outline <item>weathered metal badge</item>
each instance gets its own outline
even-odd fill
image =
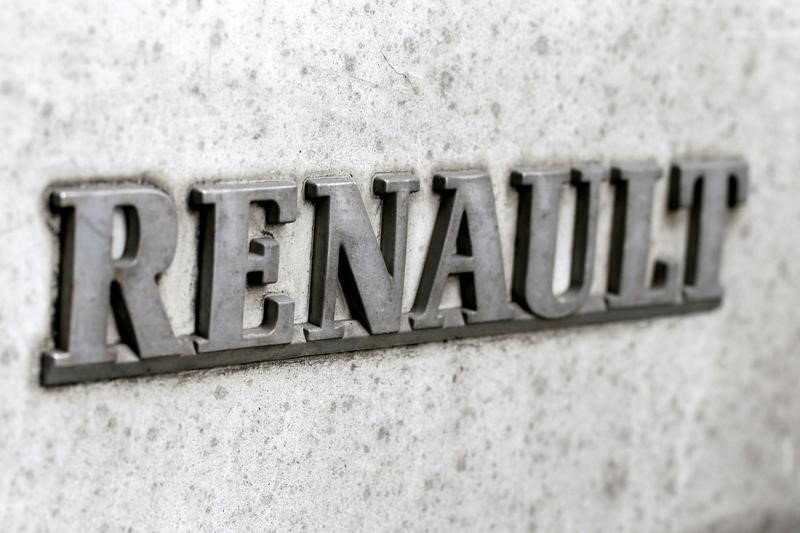
[[[408,208],[421,182],[412,174],[381,174],[373,178],[372,189],[382,202],[381,227],[377,238],[356,185],[348,177],[308,178],[302,191],[315,209],[307,322],[295,325],[293,296],[269,293],[263,302],[263,324],[243,330],[244,302],[247,285],[268,285],[277,282],[280,244],[270,236],[250,239],[250,209],[254,205],[263,209],[267,226],[294,222],[298,206],[298,186],[288,181],[196,186],[191,192],[190,204],[200,215],[195,333],[186,337],[175,336],[159,293],[157,278],[171,264],[177,241],[176,203],[166,193],[146,185],[57,187],[49,191],[52,208],[61,215],[60,283],[55,316],[54,349],[42,356],[41,383],[47,385],[170,372],[471,337],[514,333],[713,309],[723,294],[719,274],[726,210],[745,201],[749,173],[742,159],[674,163],[669,176],[669,209],[690,211],[682,269],[677,260],[656,259],[651,280],[649,258],[654,188],[663,171],[655,164],[622,164],[610,169],[595,165],[566,168],[519,168],[509,177],[519,196],[511,287],[505,279],[493,191],[488,173],[478,170],[439,172],[432,185],[441,198],[412,308],[406,314],[401,308],[406,266]],[[560,197],[566,187],[574,187],[576,200],[569,285],[566,291],[553,293]],[[600,190],[610,184],[615,194],[610,241],[597,236]],[[609,246],[609,264],[606,294],[590,294],[596,250],[600,244]],[[124,251],[112,254],[113,218],[120,209],[126,217]],[[456,276],[462,301],[460,308],[440,308],[447,280]],[[334,314],[339,286],[353,318],[338,321]],[[107,326],[113,317],[126,353],[107,343]]]

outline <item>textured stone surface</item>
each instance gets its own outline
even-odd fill
[[[0,24],[0,288],[0,522],[4,531],[418,530],[751,532],[800,530],[800,203],[800,8],[794,1],[620,2],[609,0],[514,2],[283,2],[219,3],[208,0],[132,2],[4,2]],[[55,279],[55,222],[45,209],[44,190],[51,182],[142,176],[168,190],[179,202],[181,238],[175,261],[161,283],[177,332],[192,331],[196,220],[183,201],[191,184],[200,181],[352,174],[377,220],[379,206],[368,194],[372,172],[413,169],[424,182],[412,208],[406,308],[411,304],[435,211],[430,175],[437,168],[485,167],[493,174],[508,278],[517,198],[507,183],[511,165],[555,161],[642,159],[705,154],[741,154],[752,164],[752,196],[728,225],[723,276],[727,292],[723,308],[705,315],[372,352],[310,360],[44,390],[37,385],[38,353],[48,346]],[[298,320],[305,317],[312,209],[303,203],[296,224],[274,230],[283,244],[280,289],[296,296]],[[658,213],[656,252],[681,255],[685,217]],[[608,235],[608,194],[600,234]],[[261,294],[251,294],[251,312]]]

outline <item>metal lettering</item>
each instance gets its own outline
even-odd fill
[[[618,165],[610,171],[614,194],[606,294],[591,294],[596,257],[601,189],[609,173],[598,164],[567,168],[522,168],[512,173],[511,182],[520,195],[511,290],[507,292],[492,183],[487,173],[479,170],[439,172],[432,181],[440,201],[413,306],[407,314],[402,311],[410,201],[420,182],[411,174],[375,175],[371,186],[383,205],[378,238],[357,186],[348,178],[314,178],[305,182],[305,195],[315,207],[308,318],[294,323],[294,301],[284,294],[267,294],[259,327],[244,329],[243,320],[247,285],[266,286],[279,281],[279,244],[265,229],[251,227],[250,212],[263,209],[265,226],[293,222],[297,215],[297,186],[291,181],[195,186],[190,195],[191,205],[200,212],[199,263],[194,336],[175,337],[159,295],[158,277],[172,261],[178,236],[174,201],[154,187],[124,184],[112,187],[58,187],[50,192],[51,204],[61,215],[61,262],[53,349],[42,355],[41,382],[48,386],[85,381],[152,374],[439,341],[526,332],[703,311],[718,307],[722,293],[719,277],[726,209],[744,202],[748,183],[748,166],[739,159],[704,162],[677,162],[670,171],[669,209],[690,208],[683,287],[675,261],[657,260],[649,264],[654,191],[661,171],[654,163]],[[558,294],[553,290],[561,196],[571,186],[576,194],[569,286]],[[131,357],[106,340],[110,315],[115,320],[122,340],[139,357]],[[461,306],[442,309],[442,298],[452,275],[459,284]],[[351,316],[335,317],[339,286]],[[123,214],[126,225],[122,240],[114,232],[118,214]],[[251,238],[256,229],[264,236]]]
[[[710,161],[687,161],[674,163],[671,173],[669,205],[671,209],[691,208],[687,243],[683,293],[687,300],[719,299],[724,294],[719,278],[726,208],[741,205],[747,197],[749,177],[747,164],[739,159]]]
[[[417,293],[410,318],[413,329],[439,328],[445,323],[439,307],[447,278],[452,275],[458,275],[462,304],[462,310],[466,323],[476,323],[506,320],[513,317],[513,309],[508,305],[494,198],[489,175],[485,171],[471,170],[438,173],[434,178],[434,188],[442,197]]]
[[[663,172],[657,165],[649,163],[620,165],[612,169],[611,180],[615,188],[615,195],[609,263],[607,304],[612,308],[633,307],[663,304],[676,304],[681,300],[677,264],[674,260],[656,259],[651,284],[647,280],[654,190],[656,182]]]
[[[309,324],[303,329],[308,340],[340,338],[344,335],[343,326],[334,319],[337,280],[341,285],[351,313],[373,334],[395,332],[400,329],[402,297],[405,271],[409,195],[419,190],[419,179],[413,175],[398,175],[376,176],[373,180],[373,192],[383,198],[382,219],[379,247],[358,189],[352,181],[346,178],[319,178],[307,180],[305,187],[306,195],[315,205],[314,239],[309,306]]]
[[[264,209],[267,224],[291,223],[296,219],[297,189],[295,183],[284,181],[269,181],[261,183],[195,187],[191,193],[191,203],[201,211],[200,254],[200,265],[196,320],[197,334],[203,338],[197,341],[197,351],[211,351],[231,348],[289,343],[293,335],[294,302],[287,295],[271,294],[264,301],[264,318],[261,326],[243,330],[244,301],[246,285],[265,285],[278,282],[279,244],[270,235],[250,240],[248,235],[250,206],[254,203]]]
[[[599,184],[607,178],[608,170],[598,166],[587,166],[570,171],[566,168],[544,169],[520,169],[512,173],[511,183],[519,192],[519,211],[515,244],[514,270],[512,288],[512,298],[527,310],[542,318],[557,319],[573,314],[586,304],[592,282],[599,208]],[[558,226],[559,201],[564,186],[571,183],[576,190],[576,205],[572,246],[572,258],[569,288],[559,295],[553,294],[553,286]]]
[[[176,247],[177,223],[174,203],[168,195],[154,188],[142,186],[118,186],[111,188],[59,188],[51,192],[51,205],[62,214],[62,244],[56,344],[57,352],[50,355],[57,366],[82,365],[116,361],[116,351],[107,345],[106,336],[109,314],[112,310],[122,340],[141,358],[191,353],[191,345],[174,336],[158,292],[156,278],[171,262]],[[122,207],[127,223],[124,250],[119,258],[112,258],[112,227],[114,210]]]

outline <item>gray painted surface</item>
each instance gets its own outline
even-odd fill
[[[800,243],[800,180],[800,8],[790,1],[663,2],[631,6],[613,1],[506,3],[466,7],[457,2],[359,3],[346,6],[306,2],[243,6],[194,0],[156,3],[6,2],[0,24],[0,172],[0,288],[0,522],[5,530],[310,530],[727,531],[789,531],[800,528]],[[353,174],[377,228],[380,210],[368,187],[373,172],[413,170],[428,192],[435,169],[485,167],[492,175],[509,284],[517,198],[508,180],[510,167],[543,163],[655,159],[664,167],[672,156],[742,155],[749,161],[752,187],[746,205],[729,219],[721,275],[726,294],[722,308],[707,314],[369,352],[311,360],[43,390],[38,384],[38,355],[50,341],[56,243],[43,189],[58,180],[148,176],[176,199],[185,198],[195,182],[277,179]],[[162,295],[177,334],[192,332],[197,216],[179,201],[179,242],[175,260],[162,281]],[[273,231],[282,246],[280,281],[269,289],[296,297],[295,319],[306,317],[313,207],[303,202],[296,222]],[[436,211],[436,196],[418,193],[411,207],[404,311],[410,309]],[[666,216],[665,180],[659,180],[652,256],[681,256],[686,216]],[[611,194],[603,192],[599,236],[609,235]],[[258,325],[259,292],[248,295],[248,326]],[[600,241],[597,266],[604,273],[609,248]],[[560,249],[562,280],[567,284],[567,255]]]

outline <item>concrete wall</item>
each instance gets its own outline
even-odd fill
[[[750,532],[800,530],[800,180],[800,6],[792,1],[620,2],[609,0],[514,2],[250,2],[226,3],[203,0],[132,2],[3,2],[0,32],[0,519],[3,531],[421,530]],[[38,385],[38,354],[50,344],[57,255],[55,220],[46,210],[44,188],[60,180],[146,176],[178,199],[181,229],[178,253],[161,286],[171,319],[179,334],[193,331],[196,219],[183,202],[191,185],[201,180],[294,179],[299,185],[308,175],[352,174],[377,222],[378,204],[368,191],[372,172],[412,169],[424,183],[412,206],[406,309],[413,298],[437,204],[430,182],[435,169],[481,167],[492,172],[508,279],[517,202],[507,178],[512,165],[559,161],[655,159],[665,166],[673,156],[742,154],[751,165],[752,191],[744,208],[729,218],[723,264],[724,306],[710,314],[442,344],[45,390]],[[312,207],[302,203],[297,222],[274,232],[282,243],[281,289],[296,297],[298,321],[306,314]],[[665,215],[663,182],[658,192],[655,252],[681,256],[686,217]],[[608,234],[609,195],[605,193],[600,235]],[[602,273],[608,248],[601,244],[598,267]],[[261,294],[250,294],[250,320]]]

